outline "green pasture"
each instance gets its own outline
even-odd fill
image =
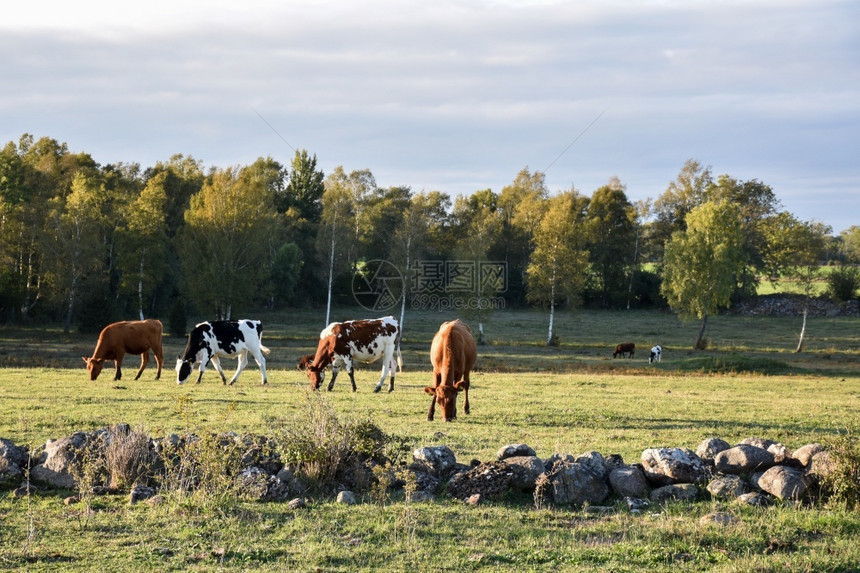
[[[557,348],[545,346],[548,315],[534,311],[498,311],[482,320],[486,344],[481,346],[471,392],[472,412],[451,423],[427,422],[430,340],[439,324],[454,314],[408,311],[403,336],[404,366],[393,393],[372,394],[380,369],[377,364],[356,369],[358,392],[352,393],[344,373],[332,392],[312,393],[294,361],[314,348],[325,314],[305,310],[282,314],[248,316],[264,320],[264,342],[270,349],[268,386],[261,386],[259,370],[252,361],[235,386],[223,386],[214,370],[208,368],[201,384],[177,386],[172,366],[185,341],[166,337],[167,368],[157,382],[153,363],[136,382],[137,357],[127,358],[122,381],[113,381],[110,366],[92,383],[80,358],[93,352],[96,335],[65,334],[58,328],[0,328],[0,437],[35,448],[52,438],[126,422],[154,437],[176,432],[213,430],[269,434],[280,425],[301,423],[309,401],[323,400],[341,415],[371,418],[385,433],[401,437],[412,447],[447,444],[463,463],[492,460],[500,445],[525,442],[542,457],[595,450],[635,462],[646,447],[675,446],[692,448],[711,435],[732,442],[755,436],[782,442],[791,449],[813,441],[827,442],[860,425],[860,318],[809,318],[805,353],[793,353],[801,319],[720,315],[709,320],[707,351],[690,350],[698,326],[659,312],[576,312],[556,315]],[[618,505],[598,512],[588,508],[534,508],[529,496],[513,496],[473,508],[441,496],[432,503],[411,503],[396,495],[389,500],[365,499],[357,506],[344,508],[325,496],[312,499],[309,508],[295,512],[282,503],[174,501],[161,506],[129,505],[124,495],[98,497],[88,506],[61,502],[71,492],[51,492],[20,499],[0,491],[0,569],[36,571],[175,571],[375,571],[457,570],[519,571],[852,571],[860,564],[860,514],[829,506],[751,508],[713,501],[658,507],[634,516]],[[738,522],[725,528],[701,525],[698,518],[716,510],[731,512]],[[633,341],[638,349],[633,359],[611,359],[615,343]],[[648,365],[646,352],[654,343],[664,346],[663,363]],[[333,321],[371,316],[352,308],[334,313]],[[227,372],[235,368],[235,361],[224,361]]]

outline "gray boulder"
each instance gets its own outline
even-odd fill
[[[0,487],[13,487],[19,484],[23,478],[29,462],[29,455],[27,449],[16,445],[12,441],[5,439],[0,439]]]
[[[651,448],[644,450],[641,457],[643,469],[648,480],[656,485],[661,486],[679,483],[699,483],[705,481],[708,475],[708,468],[702,459],[693,452],[685,448]]]
[[[579,505],[585,503],[600,503],[608,497],[610,490],[607,481],[607,472],[602,463],[602,456],[598,461],[597,457],[590,454],[579,458],[574,462],[561,462],[556,464],[551,474],[547,475],[549,490],[552,501],[556,504],[568,504]]]
[[[512,444],[504,446],[497,451],[497,459],[500,461],[513,457],[536,456],[536,452],[529,446],[525,444]]]
[[[775,463],[773,454],[762,448],[753,445],[741,444],[719,453],[714,457],[715,468],[717,472],[729,474],[743,474],[758,471],[762,471],[772,467]]]
[[[619,497],[640,498],[645,498],[649,497],[651,489],[640,464],[635,464],[614,469],[609,472],[609,481],[613,490]]]
[[[505,458],[501,460],[511,471],[511,477],[510,486],[523,491],[534,491],[537,478],[546,471],[543,463],[537,456],[516,456]]]
[[[357,503],[356,495],[351,491],[345,490],[339,492],[336,499],[337,503],[348,505],[353,505]]]
[[[695,453],[698,456],[704,460],[713,460],[717,454],[730,448],[731,446],[729,443],[719,438],[712,437],[702,441],[698,446]]]
[[[799,500],[803,495],[807,489],[809,482],[803,471],[784,466],[774,466],[764,472],[758,480],[759,487],[764,491],[771,494],[781,500]]]
[[[699,497],[699,489],[695,484],[689,483],[684,484],[672,484],[658,488],[652,491],[650,495],[650,500],[655,503],[660,503],[672,501],[693,502]]]
[[[39,463],[31,469],[31,479],[58,488],[75,489],[76,483],[73,473],[80,469],[81,462],[79,452],[85,448],[90,438],[87,433],[77,432],[73,435],[49,442],[45,446],[44,452],[40,455]]]
[[[446,446],[433,446],[419,448],[413,451],[413,468],[436,476],[443,477],[450,473],[456,467],[456,458],[451,449]]]
[[[836,469],[836,462],[833,460],[828,451],[822,450],[813,455],[805,471],[808,478],[815,482],[820,482],[832,474]]]
[[[720,475],[711,480],[706,487],[708,491],[714,498],[731,499],[736,498],[748,492],[749,490],[747,483],[740,477],[736,475]]]
[[[792,457],[799,462],[801,466],[808,466],[811,461],[813,456],[825,449],[823,445],[819,443],[811,443],[803,446],[793,452]]]
[[[771,440],[757,437],[751,437],[745,439],[741,441],[735,445],[751,445],[762,449],[767,450],[776,443]]]

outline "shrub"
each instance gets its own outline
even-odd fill
[[[824,477],[821,487],[822,493],[831,505],[847,507],[849,509],[860,509],[860,438],[858,438],[858,428],[850,428],[827,442],[826,447],[834,464],[832,471]]]
[[[150,446],[151,440],[145,433],[131,430],[127,425],[122,424],[111,428],[109,432],[107,444],[104,450],[105,464],[109,479],[108,484],[110,488],[115,489],[130,488],[136,485],[145,485],[151,480],[155,463],[155,455]]]
[[[369,488],[374,478],[366,468],[365,462],[382,465],[390,464],[392,459],[399,458],[405,449],[405,442],[394,439],[386,434],[369,419],[340,418],[332,406],[318,393],[307,392],[304,407],[292,419],[274,423],[276,440],[283,462],[317,488],[322,490],[332,487],[340,474],[350,474],[348,480],[359,488]]]
[[[860,288],[860,270],[856,267],[841,265],[830,272],[827,276],[827,282],[828,286],[827,290],[828,296],[837,301],[847,301],[855,298],[855,294]]]

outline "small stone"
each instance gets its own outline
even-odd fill
[[[738,523],[739,521],[736,517],[729,513],[723,512],[716,512],[703,516],[699,521],[700,525],[706,525],[729,526]]]
[[[339,503],[349,505],[353,505],[357,503],[356,495],[351,491],[346,490],[338,493],[336,501]]]
[[[294,498],[288,502],[288,507],[293,510],[303,509],[307,507],[306,501],[302,498]]]
[[[466,504],[476,506],[481,504],[484,500],[484,496],[480,493],[476,493],[468,497],[465,501]]]

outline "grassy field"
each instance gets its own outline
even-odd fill
[[[123,381],[115,382],[108,367],[97,382],[89,381],[81,357],[91,354],[96,336],[64,333],[58,328],[0,328],[0,437],[36,447],[48,439],[125,422],[155,437],[176,431],[227,430],[268,434],[281,424],[294,424],[310,400],[323,400],[344,416],[369,417],[387,433],[401,437],[412,447],[447,444],[462,462],[492,459],[500,445],[525,441],[543,458],[555,452],[577,455],[589,450],[621,454],[628,463],[636,462],[645,447],[678,446],[692,448],[711,435],[731,442],[757,435],[795,448],[813,441],[827,441],[860,423],[860,318],[809,318],[806,353],[794,354],[799,318],[718,316],[709,321],[707,351],[690,350],[698,325],[681,323],[672,314],[640,312],[581,312],[557,316],[558,347],[545,347],[547,315],[531,311],[498,311],[483,322],[486,345],[481,346],[471,392],[472,414],[449,424],[425,421],[429,399],[421,389],[430,382],[428,345],[438,325],[454,315],[432,312],[408,312],[403,339],[404,368],[392,394],[372,394],[380,368],[363,366],[355,372],[359,391],[353,395],[345,376],[330,394],[312,395],[306,377],[295,369],[295,359],[313,349],[325,315],[317,310],[289,314],[253,316],[264,320],[264,343],[271,348],[268,387],[263,387],[253,361],[234,387],[223,387],[215,372],[208,369],[200,385],[176,386],[172,364],[185,342],[166,337],[167,370],[157,382],[152,366],[135,382],[136,358],[126,360]],[[321,496],[307,510],[292,511],[283,504],[182,500],[157,507],[129,506],[125,496],[97,497],[89,508],[61,503],[68,492],[54,492],[18,499],[3,491],[0,495],[0,568],[34,571],[290,570],[305,571],[523,570],[702,571],[852,571],[860,564],[860,514],[827,506],[754,509],[713,501],[658,507],[638,516],[620,509],[596,514],[585,508],[534,509],[530,499],[514,496],[476,508],[442,497],[432,503],[368,500],[348,508]],[[715,510],[730,511],[739,521],[724,529],[699,524],[699,517]],[[610,358],[615,343],[634,341],[638,350],[634,360]],[[664,346],[664,362],[649,366],[646,352],[654,343]],[[369,315],[351,308],[332,317],[335,321]]]

